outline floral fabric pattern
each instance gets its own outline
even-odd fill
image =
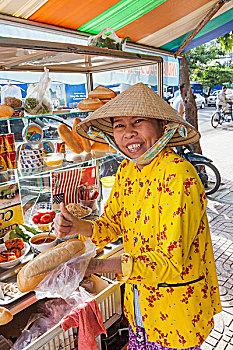
[[[144,328],[140,327],[136,327],[136,331],[135,335],[132,328],[129,324],[129,345],[128,350],[179,350],[177,349],[164,347],[158,344],[154,343],[148,341],[147,338]],[[191,347],[184,349],[187,350],[200,350],[200,346],[194,346],[196,347]]]
[[[135,333],[136,330],[134,311],[134,284],[137,284],[141,312],[144,326],[149,342],[153,342],[165,347],[179,349],[185,349],[202,344],[213,327],[213,315],[221,311],[221,306],[213,251],[206,212],[207,202],[203,186],[193,166],[175,153],[172,149],[166,147],[156,156],[154,160],[140,171],[135,164],[127,160],[123,161],[118,170],[114,186],[105,207],[105,211],[100,218],[96,220],[92,239],[95,244],[102,247],[115,240],[122,234],[125,252],[131,255],[133,259],[132,273],[125,283],[125,293],[124,312]],[[196,280],[203,276],[204,278],[196,283],[179,286],[173,284],[182,284]],[[167,284],[161,287],[160,283]]]

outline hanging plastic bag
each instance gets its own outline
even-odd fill
[[[48,69],[45,68],[44,72],[42,75],[38,84],[33,84],[30,86],[28,88],[27,94],[24,105],[24,110],[30,115],[39,115],[48,114],[52,113],[53,109],[53,106],[49,88],[51,80],[49,77],[49,73]]]
[[[103,29],[98,35],[94,36],[90,36],[88,39],[88,46],[100,47],[105,48],[111,49],[124,51],[127,39],[131,40],[129,39],[131,38],[127,37],[123,39],[118,37],[112,28],[106,27],[108,28]],[[109,32],[106,36],[105,32]]]
[[[61,298],[66,299],[72,296],[79,286],[84,277],[86,269],[89,263],[91,258],[95,256],[96,252],[96,247],[89,238],[85,243],[85,253],[79,256],[75,256],[67,262],[62,264],[58,267],[49,273],[35,289],[37,299],[48,298]]]
[[[14,86],[16,85],[11,85],[11,83],[9,83],[9,84],[2,87],[1,94],[1,104],[7,105],[10,106],[15,109],[16,108],[21,108],[22,106],[22,96],[20,87]]]

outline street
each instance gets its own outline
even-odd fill
[[[215,107],[206,107],[203,109],[198,109],[198,114],[199,130],[201,134],[201,139],[200,141],[203,153],[206,156],[213,160],[214,165],[217,167],[221,175],[223,181],[225,184],[225,180],[229,180],[233,182],[233,124],[233,120],[229,123],[225,123],[222,125],[217,127],[216,129],[211,126],[211,116],[215,110]]]

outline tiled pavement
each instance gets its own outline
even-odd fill
[[[233,201],[228,204],[213,201],[209,201],[207,211],[211,232],[216,264],[223,310],[221,313],[215,316],[215,326],[205,342],[202,346],[202,350],[233,350]]]

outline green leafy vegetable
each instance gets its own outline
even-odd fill
[[[34,234],[35,235],[40,233],[42,232],[38,231],[35,229],[24,224],[22,225],[24,228],[24,229]]]
[[[30,241],[28,240],[32,237],[31,236],[27,234],[26,234],[18,225],[15,230],[10,231],[9,239],[10,237],[10,239],[15,238],[21,238],[25,241]]]

